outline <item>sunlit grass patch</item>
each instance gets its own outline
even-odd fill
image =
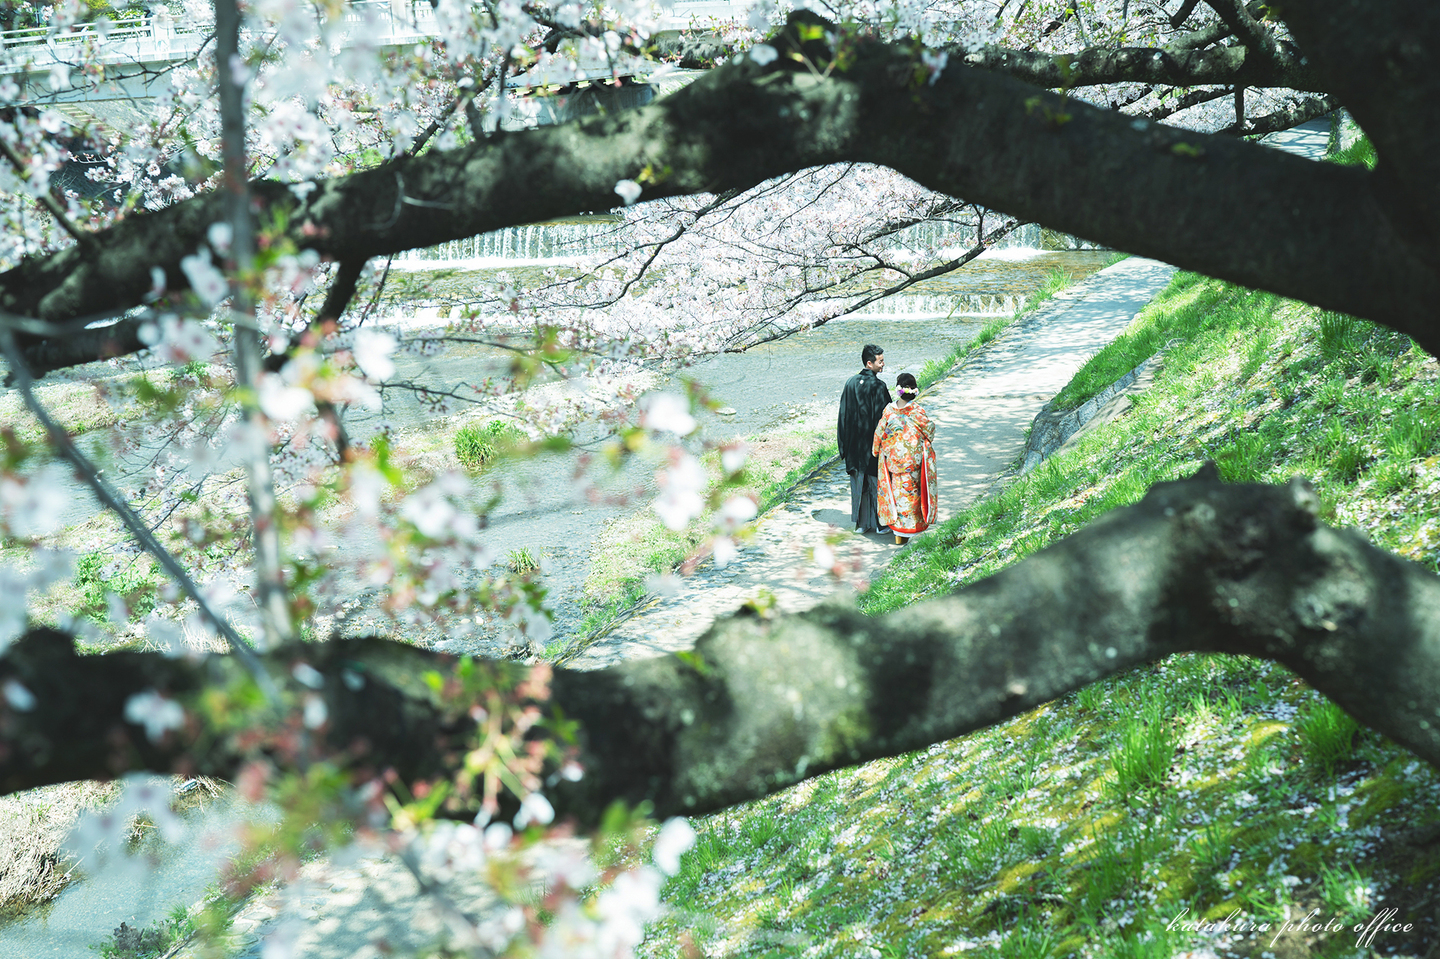
[[[453,438],[454,453],[463,468],[472,473],[480,471],[528,437],[519,428],[502,420],[492,420],[483,424],[468,423],[457,430]]]
[[[36,396],[59,425],[73,436],[83,434],[118,423],[122,418],[120,410],[107,401],[104,390],[120,388],[125,381],[134,377],[128,376],[85,382],[38,383],[35,388]],[[0,397],[0,422],[13,431],[17,440],[24,443],[45,444],[45,430],[25,406],[21,395],[16,389]],[[132,416],[139,415],[144,411],[137,408],[131,411]]]
[[[688,861],[665,895],[683,910],[657,928],[648,954],[659,956],[690,916],[707,915],[708,926],[689,925],[708,955],[1173,957],[1178,954],[1347,956],[1355,953],[1353,938],[1321,937],[1299,953],[1254,936],[1210,937],[1172,926],[1177,916],[1215,920],[1236,912],[1273,920],[1319,908],[1342,919],[1440,881],[1440,850],[1391,840],[1417,830],[1440,834],[1440,775],[1362,727],[1287,671],[1268,663],[1227,656],[1184,655],[1097,683],[999,726],[916,754],[839,772],[696,823],[703,837],[782,827],[804,843],[710,844],[703,868]],[[1127,415],[1085,434],[1069,450],[913,542],[859,601],[866,612],[881,612],[976,581],[1138,499],[1154,483],[1188,476],[1210,459],[1230,481],[1283,482],[1298,472],[1311,476],[1331,525],[1359,525],[1379,544],[1435,568],[1440,549],[1440,366],[1401,339],[1365,324],[1342,323],[1307,307],[1196,277],[1182,277],[1171,290],[1165,367]],[[1112,358],[1118,376],[1155,342],[1136,335],[1129,354]]]
[[[1181,271],[1174,280],[1143,309],[1119,336],[1084,364],[1051,403],[1055,409],[1073,409],[1118,379],[1153,354],[1173,337],[1192,335],[1199,323],[1203,323],[1206,311],[1225,294],[1196,274]]]
[[[1117,793],[1127,799],[1164,787],[1176,754],[1177,738],[1160,699],[1150,699],[1137,712],[1131,713],[1120,729],[1113,760],[1115,772],[1114,786]]]
[[[1414,762],[1404,776],[1390,776],[1384,764],[1395,751],[1370,736],[1356,746],[1362,766],[1337,777],[1310,778],[1294,721],[1322,700],[1280,667],[1230,657],[1186,655],[1097,684],[989,730],[913,754],[828,774],[782,793],[696,822],[701,837],[664,893],[679,911],[656,927],[646,954],[658,956],[687,927],[709,954],[742,956],[1167,955],[1202,944],[1165,926],[1183,912],[1216,919],[1237,910],[1270,917],[1363,884],[1324,872],[1353,862],[1367,878],[1379,869],[1363,860],[1377,828],[1390,828],[1440,795],[1440,776]],[[1117,770],[1133,764],[1135,789],[1116,790]],[[1260,956],[1261,949],[1236,941],[1242,955]],[[1377,820],[1368,817],[1372,792]]]
[[[1301,738],[1305,757],[1319,777],[1332,776],[1336,770],[1353,757],[1357,738],[1361,728],[1357,722],[1338,706],[1328,700],[1308,704],[1297,721],[1296,728]]]

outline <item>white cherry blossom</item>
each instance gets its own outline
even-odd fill
[[[640,197],[642,190],[641,185],[631,179],[621,179],[615,184],[614,191],[622,200],[627,207],[633,205]]]
[[[653,507],[667,527],[674,530],[681,530],[693,519],[700,515],[705,506],[701,494],[706,485],[706,478],[698,459],[689,453],[677,452],[668,468],[660,473],[658,481],[663,493],[654,501]]]
[[[516,829],[524,829],[531,824],[547,825],[554,820],[554,810],[550,802],[541,793],[535,792],[526,796],[522,801],[514,821]]]
[[[652,851],[652,857],[657,867],[667,875],[675,875],[679,870],[681,856],[695,845],[697,834],[686,818],[675,817],[666,821],[660,831]]]
[[[389,379],[394,375],[396,368],[391,357],[399,343],[391,333],[370,328],[363,328],[356,333],[353,351],[356,362],[366,376],[373,380],[382,381]]]
[[[184,710],[178,703],[163,696],[153,689],[131,695],[127,700],[124,712],[126,720],[134,724],[144,726],[147,736],[153,743],[161,740],[168,731],[183,727],[185,720]]]
[[[682,396],[667,391],[648,394],[640,399],[639,406],[641,412],[640,423],[645,428],[656,431],[668,431],[680,436],[687,436],[697,428],[698,422],[689,411],[689,402]]]
[[[203,248],[196,254],[181,258],[181,267],[197,296],[209,306],[215,306],[229,294],[229,286],[223,274],[213,263],[210,250]]]

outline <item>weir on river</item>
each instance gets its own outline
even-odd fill
[[[615,255],[624,251],[623,217],[604,215],[512,227],[399,254],[396,263],[409,268],[426,268],[498,260],[525,262],[544,262],[599,255]],[[888,251],[964,250],[973,243],[968,233],[956,230],[952,223],[939,221],[915,225],[882,240],[878,247]],[[994,245],[995,250],[1064,250],[1093,249],[1092,245],[1058,234],[1046,233],[1037,225],[1027,223]]]

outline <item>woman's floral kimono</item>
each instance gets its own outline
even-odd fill
[[[872,451],[880,459],[878,503],[880,523],[901,535],[913,535],[927,529],[935,519],[937,503],[936,490],[936,461],[932,443],[934,426],[923,409],[913,403],[901,408],[892,403],[885,408],[874,435]]]

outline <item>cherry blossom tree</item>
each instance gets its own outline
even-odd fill
[[[580,674],[465,661],[394,641],[293,644],[358,579],[384,587],[376,608],[405,630],[494,610],[525,630],[544,629],[534,583],[484,573],[493,555],[460,476],[408,485],[387,442],[352,443],[343,408],[378,403],[397,348],[428,348],[366,324],[384,259],[410,249],[549,218],[619,209],[621,255],[530,285],[504,284],[442,335],[488,339],[516,352],[511,391],[543,375],[596,375],[653,354],[669,361],[794,333],[969,261],[1019,223],[1030,222],[1389,324],[1434,351],[1436,152],[1430,145],[1440,13],[1417,0],[1365,4],[1317,0],[1274,8],[1238,0],[900,3],[795,12],[769,2],[712,31],[670,31],[647,4],[434,3],[432,41],[386,49],[341,6],[221,2],[186,13],[213,33],[194,60],[169,70],[153,116],[120,135],[71,130],[49,95],[72,84],[108,82],[89,61],[56,65],[38,86],[3,83],[0,335],[10,378],[45,431],[43,444],[5,433],[0,532],[33,550],[28,564],[0,568],[0,790],[145,770],[222,775],[249,793],[311,797],[306,814],[392,844],[425,882],[513,848],[514,828],[536,836],[558,815],[634,843],[634,814],[605,815],[614,800],[661,815],[698,813],[782,788],[810,774],[959,735],[1131,665],[1185,649],[1239,651],[1283,661],[1359,718],[1437,762],[1435,579],[1317,521],[1305,488],[1224,487],[1208,476],[1154,490],[1144,502],[963,593],[872,622],[837,611],[720,623],[691,656]],[[153,651],[77,656],[78,620],[34,629],[19,599],[70,576],[68,559],[45,546],[59,522],[58,470],[80,475],[174,587],[146,628]],[[140,387],[175,455],[145,502],[116,489],[36,397],[36,377],[146,352],[185,367],[165,384]],[[556,865],[553,933],[508,910],[491,925],[456,919],[476,949],[500,948],[527,930],[628,948],[687,835],[679,823],[662,832],[650,867],[604,867],[610,892],[586,903],[567,893],[595,880],[582,863]],[[638,108],[522,131],[517,79],[531,95],[679,69],[703,71],[684,88]],[[1341,107],[1355,115],[1381,158],[1374,170],[1308,163],[1243,140]],[[575,415],[598,417],[636,449],[688,430],[688,402],[620,394],[608,405],[541,414],[533,435],[559,435]],[[96,201],[54,187],[65,135],[106,157]],[[694,464],[677,454],[659,508],[679,523],[698,513]],[[206,480],[185,480],[210,460],[244,468],[246,494],[232,509]],[[1161,557],[1144,570],[1104,562],[1144,541]],[[1255,597],[1239,613],[1212,600],[1228,590]],[[78,20],[79,4],[57,6],[56,36]],[[941,243],[916,239],[933,222],[956,226]],[[113,619],[138,616],[116,596]]]

